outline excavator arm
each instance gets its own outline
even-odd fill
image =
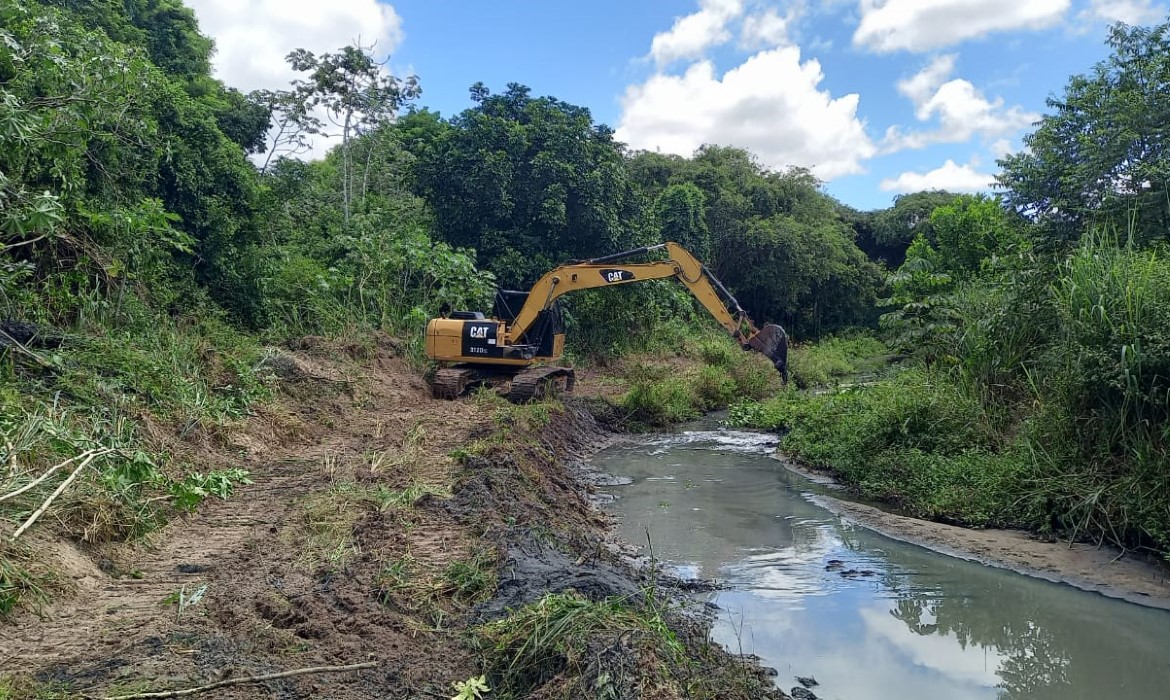
[[[557,298],[569,292],[660,279],[677,278],[715,319],[745,348],[753,348],[769,357],[786,378],[787,374],[787,337],[780,326],[766,326],[762,331],[757,329],[734,297],[714,275],[686,249],[676,243],[669,242],[584,261],[571,263],[558,267],[546,274],[531,288],[526,301],[507,330],[507,343],[517,343],[530,330],[542,311],[548,309]],[[622,263],[627,259],[661,249],[666,249],[669,259],[642,263]]]

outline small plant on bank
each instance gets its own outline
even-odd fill
[[[491,690],[486,681],[486,676],[481,675],[477,677],[473,677],[463,681],[452,683],[457,694],[449,700],[482,700]]]

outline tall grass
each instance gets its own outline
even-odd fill
[[[791,348],[789,356],[791,379],[795,386],[800,389],[829,387],[848,377],[877,370],[885,361],[889,354],[888,348],[878,339],[864,333],[845,336],[830,336],[815,343],[797,344]]]
[[[780,377],[769,361],[756,354],[743,351],[730,338],[708,331],[687,339],[681,348],[681,356],[657,355],[625,362],[623,375],[630,388],[619,401],[619,407],[625,412],[628,424],[636,428],[649,427],[662,427],[697,417],[708,411],[725,408],[736,400],[763,398],[780,390]]]

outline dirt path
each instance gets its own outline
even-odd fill
[[[75,543],[76,533],[43,528],[35,542],[45,560],[69,583],[43,611],[22,611],[0,625],[0,699],[101,697],[194,686],[303,668],[376,662],[374,666],[339,674],[301,676],[216,689],[205,698],[328,698],[346,700],[451,697],[454,683],[483,674],[487,660],[471,633],[475,626],[553,593],[572,593],[592,600],[639,599],[645,577],[602,548],[610,523],[588,500],[589,486],[569,463],[602,445],[608,438],[583,400],[520,407],[488,394],[451,401],[434,401],[418,372],[397,356],[397,345],[385,338],[372,349],[307,338],[274,359],[280,396],[243,423],[180,439],[158,427],[154,445],[200,470],[245,467],[254,481],[226,501],[207,501],[192,515],[178,516],[143,542],[89,547]],[[711,645],[703,619],[669,613],[672,638],[686,645],[686,659],[660,654],[638,633],[601,629],[578,650],[551,656],[546,667],[520,682],[536,684],[533,697],[566,697],[571,687],[605,689],[619,697],[683,697],[722,698],[784,698],[764,671]],[[202,599],[180,610],[175,596],[203,591]],[[587,397],[617,390],[600,381],[580,392]]]
[[[68,590],[44,610],[26,612],[0,627],[0,655],[5,673],[27,673],[41,683],[63,682],[70,688],[126,692],[161,685],[195,685],[228,674],[262,673],[304,666],[387,659],[394,680],[371,681],[370,672],[324,680],[337,697],[387,697],[390,688],[425,682],[445,683],[474,668],[455,648],[435,659],[426,638],[433,637],[435,650],[446,646],[424,618],[450,608],[450,601],[434,596],[434,609],[393,612],[371,594],[384,561],[404,560],[420,588],[451,562],[468,557],[472,535],[448,518],[413,506],[414,494],[450,491],[456,465],[448,453],[490,419],[469,402],[433,401],[423,380],[386,344],[348,362],[345,348],[312,339],[297,351],[280,356],[281,398],[241,425],[213,431],[199,440],[165,445],[182,459],[208,469],[242,465],[255,483],[239,489],[228,501],[210,500],[190,516],[179,516],[140,543],[89,548],[39,535],[41,554],[66,581]],[[270,697],[277,686],[311,697],[318,679],[309,678],[223,692],[216,697]],[[206,585],[205,596],[180,617],[175,597],[181,590],[190,595]]]
[[[818,504],[860,525],[897,540],[921,546],[951,556],[1036,577],[1150,607],[1170,609],[1170,572],[1164,566],[1131,556],[1124,556],[1114,548],[1040,540],[1023,531],[992,529],[972,529],[923,520],[888,512],[872,506],[818,494],[814,499]],[[787,468],[819,483],[829,485],[835,483],[823,474],[805,469],[781,458]]]

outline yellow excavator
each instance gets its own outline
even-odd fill
[[[509,399],[520,404],[556,391],[571,392],[576,379],[573,368],[555,364],[563,357],[565,337],[558,297],[573,291],[668,278],[678,279],[745,350],[754,349],[768,357],[787,382],[787,335],[780,326],[769,324],[758,330],[730,292],[699,260],[677,243],[668,242],[583,261],[573,261],[546,273],[528,292],[499,290],[491,316],[471,311],[447,311],[429,322],[426,333],[426,355],[441,365],[430,382],[434,397],[454,400],[474,385],[494,385],[510,380]],[[626,264],[621,261],[665,249],[668,259]]]

